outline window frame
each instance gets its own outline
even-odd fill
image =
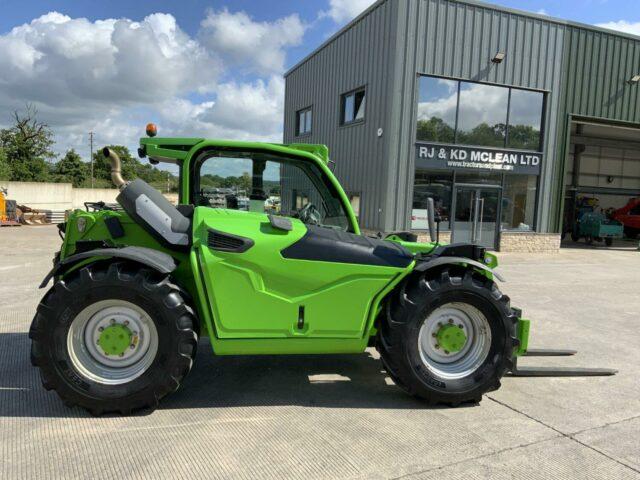
[[[302,137],[311,135],[313,131],[313,105],[309,106],[296,111],[295,126],[295,131],[296,137]],[[306,127],[306,115],[311,112],[311,123],[310,128],[307,132]],[[305,116],[305,130],[301,130],[302,125],[300,120],[303,113]]]
[[[322,183],[330,195],[338,201],[347,221],[347,232],[354,233],[358,231],[357,218],[354,224],[349,214],[350,203],[340,194],[340,190],[324,172],[327,167],[318,162],[300,156],[275,152],[268,149],[254,148],[240,148],[219,146],[205,147],[197,153],[189,163],[189,191],[188,195],[189,203],[198,206],[195,198],[200,188],[201,167],[206,161],[213,157],[224,158],[234,158],[223,155],[228,154],[237,156],[246,155],[253,159],[252,155],[263,155],[269,157],[274,157],[273,162],[301,164],[297,167],[303,170],[310,168],[317,168],[317,180]],[[315,188],[320,189],[314,180],[313,176],[309,177]]]
[[[366,118],[367,98],[367,86],[363,85],[340,95],[339,114],[339,126],[344,127],[365,123]],[[364,93],[364,112],[362,118],[356,118],[355,100],[358,93]],[[346,99],[351,96],[353,96],[354,104],[353,120],[347,121],[345,120],[346,108]]]
[[[492,148],[502,148],[507,150],[531,152],[541,153],[545,153],[546,125],[547,103],[549,99],[550,92],[547,90],[530,88],[512,85],[478,81],[457,77],[451,77],[422,73],[418,72],[416,82],[416,100],[414,103],[415,112],[414,116],[416,123],[414,130],[414,137],[416,142],[429,142],[440,143],[435,141],[425,140],[420,140],[417,136],[418,130],[417,126],[418,116],[417,107],[420,101],[420,90],[421,78],[425,77],[435,79],[440,79],[457,82],[457,87],[455,117],[454,144],[473,147]],[[506,108],[505,138],[502,147],[487,146],[466,144],[459,143],[459,128],[461,88],[463,83],[485,85],[504,88],[508,90],[508,96]],[[512,148],[508,146],[509,140],[511,105],[512,90],[520,90],[542,94],[542,103],[540,123],[540,136],[538,150]]]

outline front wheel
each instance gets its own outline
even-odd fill
[[[44,388],[55,390],[68,406],[79,405],[97,415],[109,412],[127,414],[139,408],[155,408],[160,398],[178,388],[181,382],[191,368],[197,345],[196,322],[194,312],[185,302],[184,295],[180,288],[170,282],[169,277],[136,265],[118,262],[110,264],[92,264],[68,275],[54,284],[39,305],[30,330],[32,363],[39,368]]]
[[[454,406],[466,402],[479,402],[483,394],[499,388],[501,378],[512,365],[514,350],[518,343],[515,332],[518,317],[510,307],[508,298],[499,291],[494,282],[478,272],[456,266],[441,270],[411,275],[387,303],[385,318],[381,320],[377,345],[385,368],[396,384],[409,393],[423,399],[432,404],[442,403]]]

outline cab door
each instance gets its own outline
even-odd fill
[[[198,178],[194,198],[198,205],[194,214],[194,246],[208,297],[218,338],[279,338],[288,337],[361,338],[371,305],[378,293],[412,261],[404,252],[397,251],[398,262],[388,261],[393,255],[380,259],[380,250],[360,236],[348,233],[349,222],[338,195],[321,179],[322,171],[311,162],[307,164],[260,153],[241,152],[225,157],[215,154],[197,164]]]

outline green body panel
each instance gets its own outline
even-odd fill
[[[292,218],[293,231],[287,232],[273,228],[265,214],[241,211],[197,207],[194,216],[194,245],[197,260],[210,300],[217,338],[285,338],[289,337],[348,338],[362,338],[375,295],[384,289],[393,278],[411,270],[386,267],[289,259],[283,258],[281,251],[301,239],[306,232],[305,224]],[[209,228],[254,240],[254,246],[244,253],[229,253],[210,249],[205,245]],[[304,308],[304,326],[298,327],[300,307]]]
[[[292,259],[284,258],[281,252],[304,236],[308,228],[299,220],[291,218],[292,231],[274,229],[265,213],[196,207],[193,216],[192,247],[184,252],[167,249],[122,211],[74,212],[70,215],[61,252],[61,260],[75,253],[78,241],[103,241],[109,246],[140,246],[163,251],[175,259],[177,267],[172,276],[190,295],[200,320],[200,334],[209,337],[214,352],[219,355],[252,354],[361,353],[376,333],[375,321],[381,310],[382,300],[414,269],[415,261],[405,268]],[[227,148],[243,151],[260,151],[290,157],[302,162],[313,162],[336,188],[348,217],[351,233],[360,233],[354,213],[344,192],[328,166],[328,150],[322,145],[282,145],[245,142],[186,139],[146,138],[140,141],[148,157],[159,159],[174,159],[182,169],[180,198],[186,203],[191,196],[190,175],[194,160],[206,149]],[[240,254],[210,249],[207,243],[210,229],[246,238],[253,242],[252,247]],[[386,240],[401,244],[414,254],[430,254],[438,245],[434,243],[405,242],[395,235]],[[103,220],[113,216],[119,217],[125,236],[113,239]],[[498,265],[494,255],[488,254],[485,263],[492,268]],[[102,258],[95,257],[76,264],[75,269]]]

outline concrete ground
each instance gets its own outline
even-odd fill
[[[427,407],[400,392],[384,375],[373,351],[351,356],[214,358],[206,343],[202,343],[194,369],[180,390],[163,401],[157,412],[124,418],[113,416],[94,418],[78,408],[67,409],[55,394],[42,389],[36,370],[30,365],[27,333],[36,303],[44,292],[37,289],[60,242],[54,227],[1,228],[0,234],[0,479],[80,478],[126,479],[131,478],[278,478],[408,478],[412,479],[505,478],[591,478],[640,479],[640,253],[623,243],[614,249],[563,249],[559,254],[542,256],[507,254],[501,256],[506,283],[502,287],[533,321],[532,346],[577,348],[579,356],[562,359],[526,359],[525,363],[612,367],[620,370],[618,376],[601,378],[505,378],[501,389],[486,396],[479,406],[452,409]]]

